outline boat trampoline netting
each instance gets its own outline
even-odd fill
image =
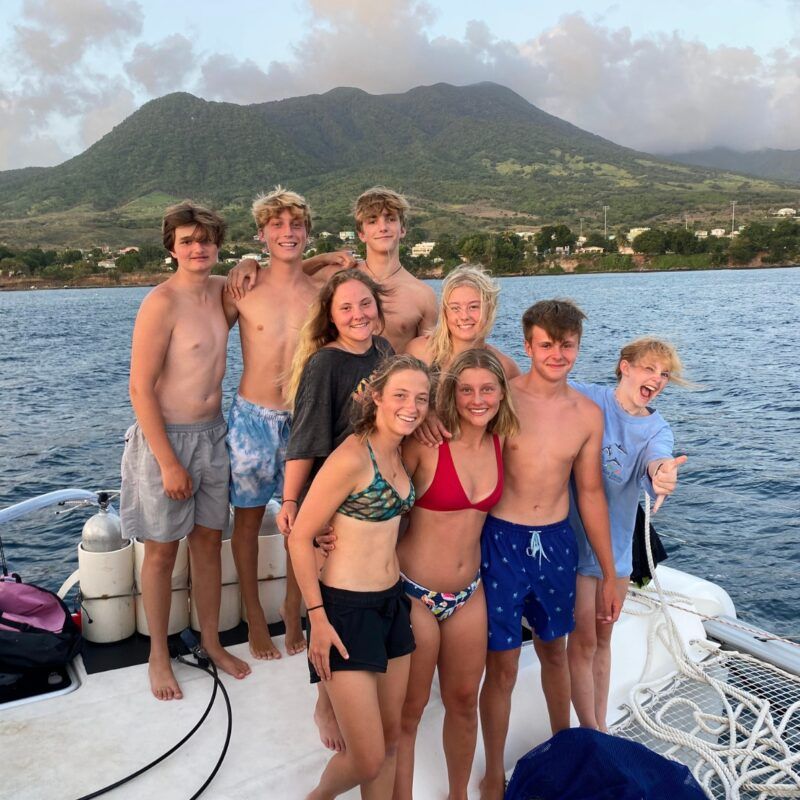
[[[635,688],[626,717],[612,727],[612,733],[639,743],[658,753],[688,766],[709,797],[715,800],[765,800],[769,798],[800,797],[800,678],[750,656],[733,652],[719,651],[697,666],[703,671],[696,678],[679,673],[660,686],[643,686]]]

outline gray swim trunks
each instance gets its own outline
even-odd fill
[[[125,434],[125,446],[121,467],[122,476],[120,506],[123,537],[164,542],[175,541],[190,533],[196,524],[219,531],[225,527],[228,517],[229,458],[225,442],[227,427],[221,414],[217,419],[201,423],[166,426],[167,435],[178,459],[191,476],[193,496],[184,501],[173,500],[165,496],[160,469],[137,422]]]

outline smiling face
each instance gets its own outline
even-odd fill
[[[399,248],[400,240],[404,237],[406,232],[398,213],[385,207],[381,212],[372,211],[363,218],[358,233],[359,239],[366,244],[368,255],[370,251],[382,255],[391,254]]]
[[[270,218],[259,231],[259,239],[266,245],[271,257],[271,262],[300,263],[306,244],[308,235],[304,218],[288,209],[285,209],[278,214]]]
[[[193,273],[209,273],[218,261],[218,246],[208,238],[208,234],[203,227],[197,224],[179,225],[175,230],[175,239],[173,248],[170,252],[177,263],[180,270]]]
[[[366,352],[371,345],[373,332],[375,331],[379,318],[377,304],[371,290],[359,280],[349,280],[337,287],[332,297],[330,313],[331,320],[337,330],[337,343],[345,349],[357,352]]]
[[[450,292],[444,307],[446,322],[451,339],[471,344],[483,335],[482,304],[480,292],[473,286],[464,285],[457,287]]]
[[[486,427],[497,414],[504,396],[503,391],[497,378],[490,370],[482,368],[469,368],[463,370],[458,377],[455,391],[456,408],[462,424],[466,423],[479,427]]]
[[[645,355],[633,363],[623,359],[619,365],[621,375],[618,390],[624,408],[633,407],[643,410],[654,400],[667,385],[670,379],[669,365],[663,361],[648,355]]]
[[[376,418],[376,427],[403,437],[411,434],[424,419],[428,411],[430,387],[428,375],[418,369],[400,369],[390,375],[382,391],[373,395],[377,409]]]
[[[525,342],[525,349],[531,360],[531,371],[535,373],[548,382],[556,382],[565,380],[573,367],[578,356],[580,341],[579,333],[565,333],[560,340],[553,339],[542,327],[534,325],[531,330],[531,339]]]

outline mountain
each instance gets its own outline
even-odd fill
[[[213,204],[250,231],[246,210],[254,195],[280,182],[307,194],[321,227],[347,225],[352,199],[367,186],[382,182],[409,194],[415,210],[413,221],[430,233],[586,219],[597,227],[607,204],[609,225],[679,217],[689,209],[694,214],[726,214],[731,198],[740,202],[740,209],[786,203],[787,185],[701,167],[681,165],[616,145],[542,111],[505,87],[484,83],[461,87],[442,84],[416,88],[402,94],[372,95],[354,88],[341,88],[322,94],[246,106],[208,101],[180,92],[149,102],[81,154],[55,167],[0,172],[0,238],[42,238],[45,229],[52,235],[132,239],[132,231],[145,227],[149,237],[166,203],[188,196]]]
[[[677,162],[723,170],[727,170],[764,178],[786,181],[800,182],[800,149],[794,150],[766,149],[741,152],[722,147],[718,147],[710,149],[673,154],[666,157]]]

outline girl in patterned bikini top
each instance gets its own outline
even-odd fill
[[[399,718],[408,675],[408,663],[414,643],[409,620],[408,600],[403,595],[396,550],[401,513],[413,504],[414,488],[401,460],[400,444],[424,418],[428,409],[430,382],[427,367],[412,356],[396,356],[383,363],[370,378],[355,407],[353,432],[331,453],[315,477],[293,525],[288,545],[297,580],[306,604],[310,627],[308,655],[313,681],[322,680],[334,707],[346,750],[335,754],[321,777],[316,793],[329,797],[360,784],[364,763],[382,763],[381,770],[393,768],[393,762],[384,760],[388,748],[381,735],[386,720]],[[314,538],[332,519],[338,542],[319,572],[313,545]]]

